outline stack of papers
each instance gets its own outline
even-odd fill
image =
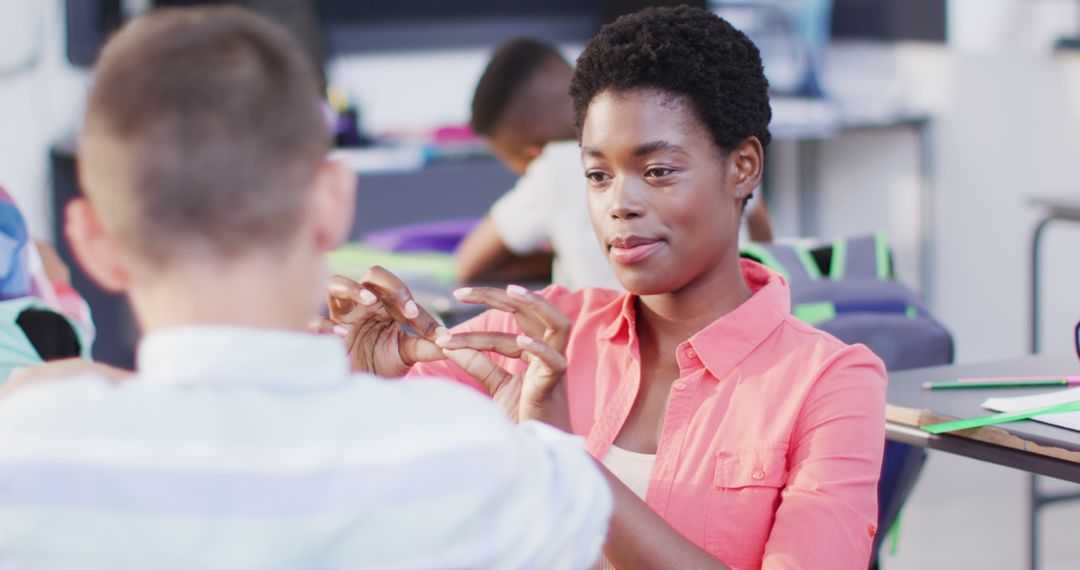
[[[1000,412],[1015,412],[1080,401],[1080,388],[1061,390],[1028,396],[997,398],[991,398],[982,403],[982,408]],[[1065,413],[1044,415],[1031,418],[1036,421],[1073,430],[1080,431],[1080,412],[1069,412]]]

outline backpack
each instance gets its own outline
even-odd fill
[[[4,382],[16,368],[37,365],[49,359],[89,355],[93,335],[91,326],[78,322],[56,310],[43,300],[34,295],[34,287],[28,255],[32,246],[24,219],[12,198],[0,188],[0,383]]]
[[[755,260],[785,276],[790,286],[793,315],[849,344],[861,343],[869,347],[891,371],[952,363],[954,347],[951,335],[928,311],[915,293],[895,279],[891,255],[886,240],[879,233],[855,238],[841,238],[829,245],[812,249],[804,246],[750,243],[740,249],[741,255]]]

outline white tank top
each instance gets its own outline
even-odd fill
[[[651,472],[656,458],[655,454],[646,454],[625,450],[613,445],[609,449],[602,462],[604,466],[641,499],[645,499],[651,476]],[[598,570],[615,570],[606,557],[601,559],[597,566]]]

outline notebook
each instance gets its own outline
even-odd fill
[[[983,408],[1000,412],[1014,412],[1072,402],[1080,400],[1080,388],[1063,389],[1045,393],[1027,396],[990,398],[981,404]],[[1073,430],[1080,431],[1080,412],[1067,412],[1069,413],[1052,414],[1030,418],[1036,421]]]

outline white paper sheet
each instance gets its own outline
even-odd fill
[[[1080,388],[1072,388],[1028,396],[988,398],[981,406],[986,409],[1001,412],[1013,412],[1071,402],[1080,400]],[[1073,430],[1080,431],[1080,412],[1068,412],[1070,413],[1053,414],[1031,418],[1036,421]]]

